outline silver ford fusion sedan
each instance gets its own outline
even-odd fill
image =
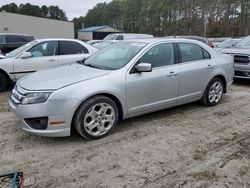
[[[21,119],[23,126],[23,130],[39,135],[56,137],[61,136],[69,136],[73,127],[77,130],[80,135],[89,139],[97,139],[106,136],[114,128],[118,121],[124,119],[194,101],[200,100],[205,106],[213,106],[219,103],[223,95],[227,90],[233,79],[233,57],[219,53],[201,42],[185,39],[170,39],[154,38],[120,42],[110,46],[98,52],[82,62],[77,63],[37,72],[19,80],[13,90],[9,102],[11,110]]]

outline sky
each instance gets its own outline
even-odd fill
[[[108,3],[112,1],[113,0],[0,0],[0,6],[7,4],[14,3],[18,5],[24,3],[22,4],[28,3],[41,6],[44,5],[48,6],[52,5],[56,5],[58,6],[66,12],[67,17],[70,21],[75,17],[84,16],[87,12],[90,9],[94,7],[97,3],[101,3],[106,2]]]

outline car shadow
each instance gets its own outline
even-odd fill
[[[234,85],[243,86],[249,86],[250,84],[250,80],[244,79],[240,79],[236,78],[238,79],[235,78],[233,82]]]
[[[174,107],[142,115],[119,121],[117,125],[111,133],[111,134],[106,137],[101,139],[105,139],[105,142],[109,142],[108,141],[112,135],[114,136],[117,134],[128,131],[138,128],[147,126],[149,126],[145,124],[152,121],[152,125],[156,122],[161,122],[159,121],[164,120],[168,117],[171,118],[177,116],[185,115],[188,112],[192,112],[192,110],[194,110],[198,112],[202,109],[210,108],[203,105],[198,101],[197,102],[189,103]],[[60,144],[66,145],[74,143],[79,144],[89,144],[87,143],[98,141],[96,140],[90,140],[82,138],[76,131],[77,130],[72,129],[71,136],[67,137],[42,137],[27,133],[27,134],[31,135],[28,137],[33,140],[35,142],[44,142],[44,144],[48,143],[48,144],[52,143],[54,144],[56,143],[62,145]],[[219,105],[227,102],[230,101],[230,96],[226,95],[225,94]]]

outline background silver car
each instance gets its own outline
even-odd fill
[[[239,42],[235,47],[231,48],[222,49],[221,52],[227,54],[228,54],[234,57],[234,69],[235,73],[234,76],[235,78],[246,79],[250,80],[250,35]]]
[[[185,39],[159,39],[155,38],[120,42],[110,46],[98,52],[90,57],[86,61],[47,70],[37,72],[18,81],[13,91],[9,102],[11,109],[23,122],[23,129],[29,132],[45,136],[69,136],[73,125],[82,137],[92,139],[96,139],[106,136],[115,126],[119,120],[194,101],[201,100],[205,105],[210,106],[218,104],[222,96],[227,90],[233,79],[233,57],[219,53],[201,42]]]

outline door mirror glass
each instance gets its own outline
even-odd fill
[[[139,64],[135,67],[138,72],[151,72],[152,70],[152,65],[148,63],[141,63]]]
[[[23,52],[20,56],[21,59],[26,59],[32,57],[32,53],[30,52]]]

